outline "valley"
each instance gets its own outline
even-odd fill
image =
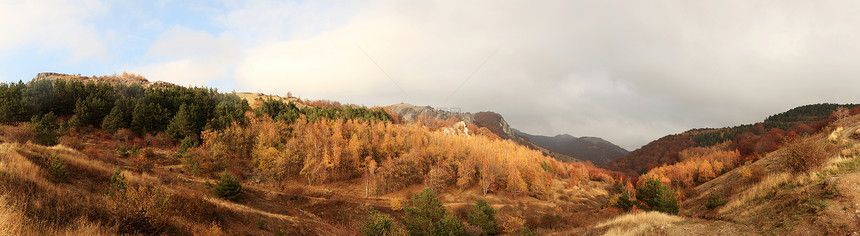
[[[715,129],[696,129],[663,137],[631,152],[600,138],[563,135],[552,137],[525,134],[509,126],[501,115],[493,112],[459,113],[401,103],[384,107],[369,107],[256,93],[221,93],[213,89],[186,87],[148,80],[133,74],[90,77],[45,73],[26,83],[0,83],[0,227],[0,235],[404,235],[420,233],[470,235],[766,235],[852,234],[860,231],[860,145],[860,109],[851,104],[819,104],[803,106],[770,117],[760,123]]]

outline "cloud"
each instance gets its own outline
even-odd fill
[[[82,1],[48,1],[0,2],[0,30],[4,36],[0,38],[0,52],[26,47],[34,47],[41,51],[68,51],[71,55],[64,59],[72,62],[87,59],[104,59],[109,56],[104,35],[89,22],[91,17],[102,15],[108,10],[100,1],[92,0]]]
[[[329,98],[364,104],[384,105],[403,101],[421,105],[456,106],[469,111],[493,110],[502,113],[513,126],[524,131],[550,135],[561,133],[604,137],[632,150],[663,135],[698,127],[717,127],[760,121],[769,115],[803,104],[823,102],[850,102],[860,98],[848,89],[860,85],[859,72],[851,62],[860,59],[860,45],[854,43],[860,18],[853,16],[858,4],[814,3],[789,1],[778,4],[737,1],[703,2],[550,1],[546,2],[498,1],[449,2],[443,1],[416,1],[402,2],[376,1],[363,4],[361,9],[341,17],[325,14],[329,12],[343,13],[343,9],[325,11],[312,17],[298,16],[288,22],[305,22],[332,17],[342,20],[298,37],[267,40],[250,50],[237,66],[236,77],[245,90],[286,91],[317,98]],[[497,46],[500,50],[455,94],[449,96]],[[360,45],[409,95],[404,95],[355,45]],[[263,16],[276,15],[262,6]],[[255,22],[271,22],[273,18],[264,18]],[[281,25],[286,29],[295,23]]]
[[[145,75],[149,80],[160,80],[183,85],[203,86],[215,79],[228,78],[232,75],[233,68],[240,53],[238,42],[232,35],[226,33],[216,37],[206,32],[189,29],[184,27],[176,26],[163,32],[147,51],[144,58],[152,62],[143,66],[132,67],[128,70]]]

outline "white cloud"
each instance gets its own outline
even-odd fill
[[[0,2],[0,31],[3,35],[0,39],[0,52],[22,47],[36,47],[41,51],[67,51],[72,54],[65,60],[74,61],[93,58],[102,59],[108,56],[106,43],[102,38],[102,34],[88,21],[91,17],[105,14],[106,8],[99,0],[85,0],[83,1],[32,1],[14,2],[6,1]]]
[[[142,66],[132,67],[128,70],[145,75],[149,80],[160,80],[183,85],[203,86],[215,79],[230,77],[240,52],[238,42],[229,34],[223,34],[217,37],[203,31],[197,31],[177,26],[166,31],[152,44],[144,57],[153,63]]]
[[[373,1],[363,3],[353,12],[335,5],[320,10],[318,6],[243,5],[241,10],[225,15],[232,27],[267,36],[252,48],[236,67],[236,79],[241,89],[283,93],[287,90],[317,98],[327,98],[374,105],[383,105],[404,101],[421,105],[458,106],[471,111],[492,110],[502,113],[513,126],[524,131],[545,134],[567,133],[602,137],[631,149],[664,135],[698,127],[734,125],[759,121],[767,116],[802,104],[822,102],[850,102],[860,98],[848,89],[860,85],[860,72],[851,62],[860,60],[860,47],[851,39],[859,37],[860,19],[853,13],[860,9],[857,4],[825,4],[801,2],[766,3],[730,2],[682,2],[562,1],[556,2],[488,1],[453,2],[443,1]],[[411,95],[405,97],[356,47],[357,42]],[[447,100],[448,95],[500,44],[500,50],[460,91]],[[277,38],[293,29],[302,36]],[[315,8],[314,14],[284,14]]]

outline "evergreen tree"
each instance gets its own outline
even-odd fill
[[[393,221],[392,217],[386,214],[379,213],[379,212],[372,208],[371,208],[369,217],[361,228],[360,230],[366,235],[371,236],[383,236],[390,235],[392,231],[393,225]]]
[[[224,172],[221,177],[220,181],[216,185],[214,189],[215,194],[219,197],[229,200],[235,200],[240,196],[242,187],[238,179],[226,172]]]
[[[57,139],[59,136],[58,132],[59,126],[56,124],[57,118],[52,111],[42,116],[36,115],[31,118],[30,125],[34,132],[34,141],[39,144],[47,146],[52,146],[57,144]]]
[[[56,92],[54,89],[52,80],[45,79],[43,80],[36,80],[32,81],[23,87],[22,96],[22,103],[26,106],[28,114],[37,115],[37,114],[41,115],[54,110],[55,103],[53,102],[56,98]]]
[[[4,83],[0,84],[0,122],[5,123],[10,123],[20,121],[22,114],[23,106],[21,102],[21,89],[24,85],[20,82],[18,83]]]
[[[176,139],[184,139],[187,137],[191,137],[195,139],[198,133],[195,129],[192,118],[192,113],[187,105],[183,104],[179,110],[176,114],[170,121],[168,125],[166,130],[167,134],[171,136]]]
[[[652,210],[672,214],[677,214],[679,209],[677,200],[675,193],[672,189],[655,178],[650,178],[645,180],[642,186],[638,187],[637,190],[636,198],[644,204],[639,207],[646,210]]]
[[[131,126],[132,130],[140,134],[148,132],[155,132],[164,130],[167,123],[166,115],[168,115],[168,111],[158,104],[150,102],[146,102],[140,101],[136,105],[133,112]]]
[[[467,221],[471,224],[477,226],[481,228],[485,234],[489,235],[493,235],[498,234],[498,230],[497,223],[495,218],[496,210],[489,205],[484,199],[478,199],[475,205],[473,205],[471,211],[467,217]]]
[[[437,197],[434,190],[427,188],[417,195],[413,197],[412,202],[405,210],[405,218],[403,223],[407,230],[413,235],[459,235],[463,233],[463,227],[462,223],[447,211]]]

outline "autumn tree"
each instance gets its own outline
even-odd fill
[[[497,177],[496,176],[494,168],[495,163],[488,158],[484,158],[486,159],[481,160],[480,169],[480,183],[483,195],[486,196],[487,192],[488,192],[495,182]]]

